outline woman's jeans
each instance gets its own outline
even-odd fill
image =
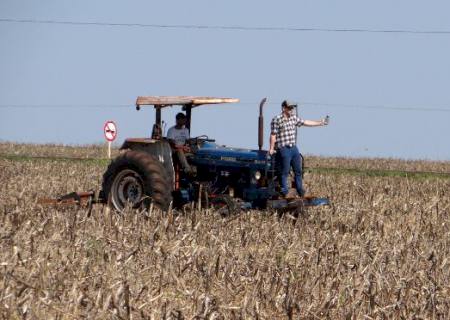
[[[296,189],[299,195],[303,196],[302,180],[302,176],[301,157],[297,146],[284,146],[279,149],[281,159],[281,178],[282,192],[284,196],[289,192],[289,187],[287,182],[291,166],[293,168],[295,176],[295,183]]]

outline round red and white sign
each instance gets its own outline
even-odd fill
[[[112,121],[107,121],[104,126],[104,135],[107,141],[114,141],[117,135],[117,129],[116,124]]]

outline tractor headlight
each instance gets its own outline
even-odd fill
[[[257,180],[259,180],[261,177],[262,176],[260,171],[256,171],[254,174],[254,178]]]

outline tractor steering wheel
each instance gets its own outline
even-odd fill
[[[210,138],[206,135],[202,135],[192,138],[189,139],[189,143],[197,145],[204,142],[215,142],[215,140],[213,139],[208,139]]]
[[[214,142],[217,140],[211,139],[205,134],[201,135],[194,138],[190,138],[188,141],[189,145],[194,146],[198,146],[204,143],[205,142]]]

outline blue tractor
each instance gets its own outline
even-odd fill
[[[279,197],[279,176],[275,157],[271,158],[266,150],[262,150],[263,140],[263,109],[265,98],[260,105],[258,141],[259,149],[255,150],[229,147],[218,144],[208,136],[198,136],[188,140],[189,151],[185,155],[190,166],[195,169],[195,173],[188,174],[183,171],[172,147],[167,138],[162,135],[162,110],[168,107],[181,106],[187,117],[186,127],[190,130],[192,111],[200,106],[222,103],[237,103],[239,99],[183,96],[170,97],[154,96],[137,97],[136,106],[137,111],[144,106],[152,106],[156,114],[151,138],[127,138],[121,148],[121,154],[111,162],[103,177],[100,199],[108,203],[118,211],[122,211],[128,206],[135,208],[146,208],[151,205],[167,211],[170,207],[181,208],[186,204],[194,202],[203,207],[216,207],[224,216],[245,208],[295,210],[307,206],[326,205],[330,202],[325,198],[309,197],[299,197],[291,201]]]

